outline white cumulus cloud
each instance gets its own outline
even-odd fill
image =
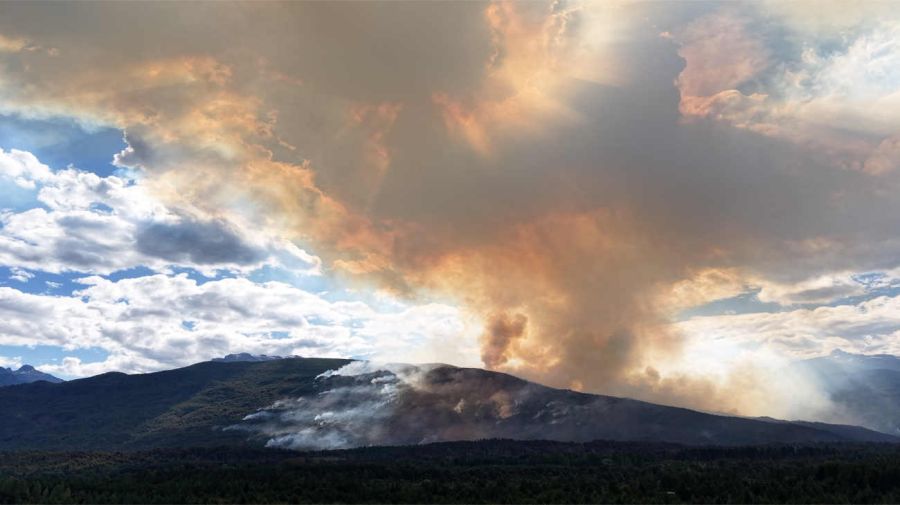
[[[463,317],[457,308],[439,304],[409,306],[385,314],[359,301],[331,301],[280,282],[255,283],[245,278],[221,279],[200,284],[184,275],[155,275],[112,281],[96,276],[79,280],[88,286],[68,297],[31,294],[0,286],[0,345],[30,346],[51,345],[67,349],[102,348],[111,354],[104,362],[86,364],[71,356],[57,364],[42,365],[43,370],[76,377],[107,371],[144,372],[181,366],[231,353],[248,352],[257,354],[379,358],[403,361],[444,361],[463,362],[477,344]]]
[[[206,272],[222,269],[247,272],[267,264],[281,266],[300,273],[317,274],[321,261],[287,240],[255,235],[223,218],[203,216],[191,209],[170,209],[153,197],[140,182],[113,175],[105,177],[73,168],[53,171],[30,153],[13,149],[7,153],[0,148],[0,183],[4,180],[26,189],[37,190],[34,208],[18,211],[0,210],[0,265],[55,273],[76,272],[105,274],[142,265],[161,272],[171,266],[191,267]]]

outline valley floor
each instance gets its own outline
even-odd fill
[[[134,452],[10,452],[0,454],[0,503],[685,503],[900,503],[900,446],[874,444],[703,448],[656,444],[600,442],[586,444],[492,440],[405,447],[378,447],[341,451],[305,453],[276,450],[231,448],[161,450]]]

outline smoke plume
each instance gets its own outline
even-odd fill
[[[833,272],[885,270],[900,266],[896,146],[895,79],[859,87],[840,79],[862,53],[854,49],[819,51],[827,26],[802,26],[794,16],[769,7],[631,3],[357,3],[228,4],[211,17],[206,4],[81,5],[67,16],[47,15],[47,6],[35,3],[0,6],[0,32],[18,33],[24,25],[38,27],[21,38],[65,52],[65,59],[39,52],[2,52],[2,111],[31,117],[64,116],[125,129],[129,146],[115,158],[118,165],[139,170],[166,204],[284,236],[323,257],[327,273],[411,299],[453,301],[482,323],[482,363],[556,386],[612,393],[729,412],[779,414],[787,384],[774,384],[768,366],[741,360],[754,349],[769,345],[797,349],[796,341],[756,342],[730,354],[740,366],[718,370],[691,364],[728,346],[685,354],[692,344],[672,323],[681,310],[713,300],[819,278]],[[315,413],[351,399],[380,416],[408,398],[425,401],[404,371],[317,398]],[[329,426],[328,418],[306,417],[299,405],[283,404],[255,418],[277,437],[280,422]],[[897,16],[870,34],[867,25],[841,26],[842,40],[889,40]],[[334,445],[350,444],[357,435],[335,428],[327,435]],[[364,434],[364,440],[396,437],[399,432]],[[135,39],[129,29],[140,18],[144,36]]]
[[[245,417],[241,422],[226,429],[246,432],[252,440],[264,440],[267,446],[303,450],[337,449],[375,445],[413,445],[433,442],[503,438],[523,440],[535,439],[582,442],[597,440],[647,440],[691,444],[744,444],[842,439],[840,434],[812,431],[800,424],[724,417],[625,399],[550,388],[500,373],[445,365],[383,365],[356,361],[315,378],[314,392],[295,398],[284,399]],[[859,432],[860,436],[879,438],[878,434]]]

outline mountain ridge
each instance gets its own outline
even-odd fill
[[[168,371],[133,375],[111,373],[56,384],[38,382],[0,390],[0,450],[32,449],[135,449],[223,445],[304,448],[338,448],[365,445],[397,445],[492,438],[541,439],[564,441],[612,440],[668,442],[692,445],[739,445],[859,441],[896,442],[896,437],[860,428],[851,430],[821,423],[812,426],[786,421],[778,423],[703,413],[633,400],[550,388],[505,374],[478,369],[434,365],[424,368],[409,365],[390,371],[374,369],[351,375],[334,374],[355,361],[319,358],[290,358],[257,362],[206,362]]]
[[[794,369],[803,373],[818,385],[831,402],[835,411],[840,414],[841,419],[847,422],[894,435],[900,435],[900,358],[887,354],[864,355],[835,350],[830,355],[799,361],[792,365]]]
[[[64,381],[52,375],[40,371],[30,365],[25,364],[16,370],[9,368],[0,367],[0,387],[24,384],[40,381],[44,381],[52,383],[59,383]]]
[[[269,361],[290,358],[296,356],[281,357],[283,356],[271,356],[263,354],[259,355],[250,354],[250,353],[243,352],[239,353],[229,354],[223,357],[213,358],[210,362],[250,362]]]

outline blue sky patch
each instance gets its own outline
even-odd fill
[[[758,297],[759,290],[754,290],[732,297],[712,301],[708,303],[681,311],[676,317],[676,321],[683,321],[695,317],[699,317],[753,313],[772,313],[784,310],[782,306],[777,303],[760,301]]]
[[[83,278],[86,274],[78,273],[67,273],[57,274],[34,270],[18,269],[0,266],[0,285],[13,288],[25,293],[61,296],[71,296],[74,292],[85,288],[86,286],[77,282],[76,279]]]
[[[26,119],[11,115],[0,115],[0,147],[6,150],[15,149],[31,152],[43,163],[56,170],[72,165],[82,170],[93,172],[101,176],[109,176],[120,170],[111,164],[113,155],[126,147],[121,130],[110,128],[87,129],[76,121],[69,119]]]
[[[311,293],[319,293],[335,289],[337,282],[333,279],[329,279],[324,276],[318,275],[309,275],[302,273],[293,272],[282,268],[266,265],[251,272],[248,279],[255,283],[276,282],[281,282]]]
[[[43,364],[58,364],[62,362],[62,358],[67,357],[74,357],[79,359],[84,363],[92,363],[104,361],[110,354],[101,348],[95,347],[67,350],[60,346],[42,345],[31,347],[26,346],[0,345],[0,356],[12,358],[17,357],[21,359],[22,364],[29,364],[39,368]]]

